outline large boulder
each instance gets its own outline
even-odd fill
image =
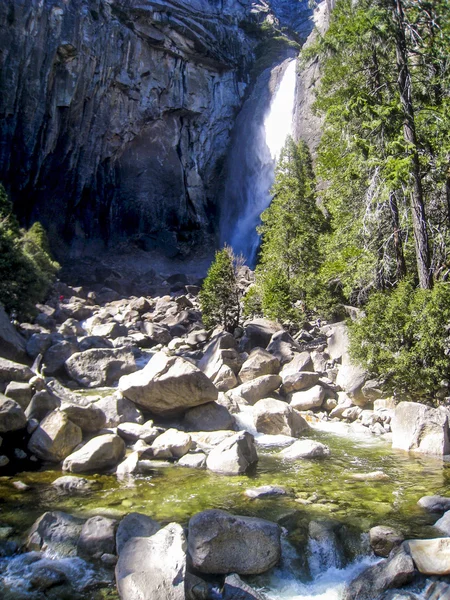
[[[446,497],[434,495],[435,496],[424,496],[419,499],[418,504],[427,511],[432,513],[436,513],[450,511],[450,497]]]
[[[449,509],[434,525],[434,527],[440,531],[440,532],[446,536],[450,536],[450,511]]]
[[[60,462],[70,454],[82,441],[82,430],[75,424],[63,413],[56,411],[49,414],[39,425],[32,435],[28,445],[28,449],[39,458],[46,461],[55,462]]]
[[[334,324],[325,326],[322,330],[327,337],[327,353],[333,361],[340,361],[342,365],[350,364],[349,351],[349,345],[348,328],[345,322],[339,322]]]
[[[295,354],[292,360],[284,365],[282,370],[281,375],[289,373],[297,373],[301,371],[315,372],[314,364],[311,356],[309,352],[304,351],[299,353]]]
[[[88,442],[80,449],[67,457],[63,463],[63,470],[78,473],[93,471],[101,471],[116,466],[125,455],[125,443],[118,435],[112,434],[106,434],[94,438]]]
[[[77,546],[77,552],[78,556],[88,559],[100,559],[103,554],[115,554],[115,533],[117,526],[116,520],[100,516],[95,516],[88,519],[84,524],[81,531]]]
[[[373,600],[378,597],[388,589],[400,587],[413,580],[415,570],[414,564],[412,559],[403,546],[395,552],[391,558],[366,569],[351,582],[344,593],[343,600]]]
[[[60,412],[64,414],[84,432],[98,432],[106,425],[106,415],[101,409],[94,404],[90,404],[84,405],[67,402],[63,402],[60,407]]]
[[[132,537],[121,550],[116,568],[116,579],[117,587],[121,600],[185,600],[186,554],[186,541],[182,527],[175,523],[171,523],[149,537]]]
[[[2,305],[0,303],[0,355],[4,358],[19,362],[26,361],[27,357],[26,350],[26,340],[20,335],[12,324]]]
[[[273,334],[283,329],[280,323],[261,318],[258,318],[246,323],[244,330],[244,334],[240,341],[240,347],[241,351],[249,352],[256,347],[266,348],[271,339]]]
[[[235,425],[235,420],[226,407],[215,402],[211,402],[188,410],[184,417],[184,422],[185,426],[188,431],[208,431],[229,430],[233,430]]]
[[[291,406],[296,410],[303,411],[320,408],[325,400],[326,392],[324,388],[318,384],[308,390],[291,393],[288,398]]]
[[[238,475],[244,473],[258,461],[258,457],[255,446],[253,437],[249,432],[243,431],[228,437],[210,451],[206,464],[208,469],[217,473],[229,475]]]
[[[239,373],[242,384],[264,375],[278,374],[281,367],[279,360],[267,351],[261,348],[254,348],[247,359],[243,364]]]
[[[408,549],[416,567],[420,573],[428,575],[437,575],[439,576],[450,575],[450,537],[444,537],[444,538],[409,540],[405,543]]]
[[[42,364],[42,373],[49,377],[63,372],[64,366],[67,360],[78,351],[78,345],[72,341],[66,340],[62,340],[51,345],[44,353]]]
[[[268,398],[258,401],[253,408],[253,414],[255,427],[258,432],[268,434],[278,435],[278,434],[296,437],[300,433],[309,427],[305,419],[288,404],[282,401]]]
[[[32,526],[28,534],[26,545],[27,551],[46,551],[58,556],[72,556],[76,555],[76,549],[78,541],[84,522],[84,520],[60,511],[45,512]]]
[[[171,428],[160,435],[154,440],[151,447],[155,458],[159,458],[163,459],[168,458],[180,458],[186,454],[192,446],[192,437],[187,433]]]
[[[320,378],[320,374],[315,372],[305,371],[299,371],[295,372],[290,370],[281,371],[280,375],[283,383],[282,388],[282,392],[285,394],[289,394],[297,391],[306,390],[316,385]]]
[[[5,392],[5,396],[9,397],[15,401],[25,410],[30,403],[33,391],[31,386],[29,383],[21,382],[16,382],[12,381],[7,385]]]
[[[194,568],[202,573],[221,574],[236,573],[246,575],[263,573],[277,564],[281,555],[280,528],[277,524],[261,519],[234,515],[222,510],[206,510],[193,516],[189,521],[188,540],[188,550]]]
[[[281,383],[281,377],[278,375],[265,375],[242,384],[226,393],[227,395],[237,402],[244,402],[253,405],[258,401],[268,396],[279,388]]]
[[[116,537],[116,541],[117,553],[120,554],[125,545],[130,539],[138,537],[149,537],[161,529],[161,525],[146,515],[139,513],[129,513],[121,520],[117,528]]]
[[[370,401],[363,393],[362,390],[366,381],[368,380],[368,373],[362,367],[355,365],[347,364],[340,367],[336,380],[336,384],[342,388],[352,400],[354,404],[363,407]]]
[[[203,371],[208,378],[215,381],[224,365],[232,370],[234,374],[238,373],[242,363],[237,347],[237,343],[235,339],[230,333],[222,332],[211,339],[211,340],[205,348],[203,356],[198,363],[199,369]]]
[[[322,458],[330,456],[330,449],[325,445],[316,441],[307,439],[303,439],[295,442],[287,448],[283,450],[278,454],[285,459],[294,460],[303,459]]]
[[[393,548],[400,546],[405,539],[403,535],[391,527],[383,526],[375,526],[369,530],[369,538],[370,544],[375,554],[382,557],[388,557]]]
[[[26,365],[9,360],[0,356],[0,383],[8,383],[11,381],[24,382],[28,382],[34,375],[30,368]]]
[[[94,403],[94,406],[99,409],[104,413],[106,421],[105,424],[106,427],[117,427],[119,424],[127,422],[132,422],[140,424],[144,423],[144,416],[138,407],[132,402],[118,393],[103,398]]]
[[[169,357],[162,351],[153,356],[144,369],[133,374],[122,377],[119,382],[119,388],[124,396],[143,408],[160,415],[171,415],[182,412],[189,408],[215,401],[218,395],[218,391],[213,384],[203,372],[186,360],[180,357]]]
[[[35,419],[40,421],[53,411],[59,408],[61,404],[61,400],[59,396],[54,393],[51,390],[45,389],[35,393],[32,398],[25,411],[26,419]]]
[[[27,419],[23,410],[18,403],[0,393],[0,433],[6,433],[23,429],[27,424]]]
[[[133,353],[129,350],[125,348],[95,348],[82,352],[78,352],[72,355],[65,363],[65,367],[69,376],[82,386],[89,388],[103,386],[110,386],[117,382],[121,377],[129,374],[135,372],[137,368]]]
[[[287,331],[282,330],[274,333],[266,349],[274,356],[279,359],[280,363],[283,365],[292,361],[296,353],[300,351],[300,348]]]
[[[450,448],[448,415],[444,410],[431,408],[419,403],[407,402],[401,402],[396,406],[393,417],[391,421],[392,435],[392,447],[408,451],[413,451],[441,456],[450,453]]]
[[[234,573],[225,577],[222,593],[221,600],[268,600],[268,597],[264,594],[254,589],[246,583],[235,573]]]

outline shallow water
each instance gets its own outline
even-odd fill
[[[400,529],[408,537],[436,537],[437,533],[429,526],[437,519],[425,513],[416,503],[421,496],[433,494],[450,495],[450,465],[440,459],[391,450],[389,443],[370,435],[350,435],[343,426],[334,431],[312,430],[307,436],[328,444],[332,455],[327,459],[307,461],[288,461],[277,456],[281,446],[259,445],[260,462],[254,473],[248,476],[226,477],[205,471],[173,466],[155,468],[150,474],[119,483],[114,475],[93,475],[87,477],[98,482],[99,489],[80,495],[58,493],[50,484],[62,474],[59,470],[51,469],[0,478],[0,520],[2,525],[12,526],[16,536],[20,536],[46,510],[60,510],[85,517],[96,514],[118,517],[132,511],[144,513],[163,523],[174,521],[186,525],[191,515],[208,508],[221,508],[238,514],[256,516],[279,522],[286,529],[285,564],[262,581],[273,599],[301,598],[338,599],[343,580],[347,580],[370,559],[359,556],[361,534],[376,525],[389,525]],[[309,521],[334,520],[336,526],[345,526],[346,538],[356,540],[354,551],[348,549],[345,561],[333,558],[333,548],[315,546],[308,536]],[[250,500],[244,493],[247,488],[269,484],[283,486],[289,491],[288,496]],[[382,480],[353,479],[353,476],[382,471],[387,478]],[[17,479],[32,487],[27,492],[19,492],[12,485]],[[259,442],[273,442],[270,437],[262,436]]]

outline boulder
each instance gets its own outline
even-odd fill
[[[118,592],[122,600],[142,600],[146,598],[153,600],[185,600],[186,554],[186,541],[182,527],[175,523],[171,523],[149,537],[132,537],[121,550],[115,572]]]
[[[26,349],[28,354],[33,360],[40,354],[44,355],[53,342],[53,338],[52,334],[48,333],[33,333],[27,341]]]
[[[78,347],[76,343],[64,340],[53,344],[45,351],[43,358],[42,373],[46,376],[52,376],[61,373],[67,360],[78,351]]]
[[[220,430],[222,431],[210,432],[191,432],[191,436],[197,448],[199,448],[208,454],[212,449],[216,447],[220,444],[225,440],[235,435],[235,431]]]
[[[94,406],[102,411],[106,417],[105,427],[117,427],[120,423],[131,422],[140,424],[144,423],[144,416],[138,407],[132,402],[118,393],[103,398],[94,403]]]
[[[94,516],[86,521],[83,526],[78,540],[77,549],[78,556],[87,559],[100,559],[103,554],[115,554],[115,533],[117,525],[117,521],[112,519],[100,516]]]
[[[330,418],[342,418],[343,413],[349,408],[354,407],[353,401],[349,398],[345,392],[338,392],[338,402],[337,406],[333,408],[329,414]]]
[[[26,361],[27,357],[26,352],[26,341],[17,331],[11,322],[9,317],[5,311],[3,305],[0,304],[0,356],[3,358],[19,362]]]
[[[184,417],[185,428],[189,431],[208,431],[229,430],[233,430],[235,425],[235,420],[226,407],[220,405],[215,402],[211,402],[188,410]]]
[[[261,348],[254,348],[247,359],[243,364],[239,372],[239,376],[242,383],[247,382],[264,375],[278,374],[281,367],[279,360],[267,351]]]
[[[292,360],[284,365],[282,370],[281,375],[291,373],[297,373],[301,371],[315,372],[314,365],[311,354],[305,351],[295,354]]]
[[[75,556],[78,541],[84,522],[84,520],[60,511],[45,512],[32,526],[28,534],[26,545],[27,551],[46,551],[58,556]]]
[[[101,471],[116,466],[125,455],[125,445],[122,439],[118,435],[112,434],[106,434],[94,438],[88,442],[80,449],[67,457],[63,463],[63,470],[78,473],[93,471]]]
[[[202,371],[181,357],[170,357],[161,351],[153,356],[144,369],[133,374],[122,377],[119,382],[119,388],[124,396],[138,405],[156,414],[163,415],[171,415],[184,412],[189,408],[215,401],[219,393],[214,385]]]
[[[123,348],[94,348],[83,352],[78,352],[72,355],[65,363],[65,367],[67,372],[71,378],[84,387],[89,388],[103,386],[110,386],[117,382],[120,378],[136,371],[137,367],[135,361],[134,356],[130,350]]]
[[[113,339],[124,336],[128,335],[128,328],[114,321],[108,323],[96,325],[91,329],[90,334],[93,336],[104,338]],[[84,335],[82,333],[78,335]]]
[[[33,419],[40,421],[53,411],[59,408],[61,404],[60,398],[50,390],[44,389],[46,390],[39,391],[35,393],[25,411],[25,414],[28,420]]]
[[[58,411],[54,411],[47,416],[40,424],[31,437],[28,448],[35,455],[42,460],[53,462],[60,462],[70,454],[82,441],[82,430],[68,418],[68,416]]]
[[[441,581],[435,581],[427,588],[425,600],[450,600],[450,586],[448,583]],[[416,596],[417,597],[411,600],[421,600],[421,598]],[[397,600],[396,598],[391,600]]]
[[[97,482],[86,479],[81,477],[73,476],[62,476],[53,481],[52,486],[59,490],[63,492],[71,493],[76,492],[84,492],[92,489],[98,486]]]
[[[342,388],[352,400],[354,404],[363,407],[369,402],[369,399],[363,394],[362,389],[368,377],[368,373],[360,366],[347,364],[349,365],[342,365],[339,370],[336,380],[336,384]]]
[[[436,513],[450,511],[450,497],[446,497],[440,496],[434,495],[436,496],[425,496],[420,498],[417,504],[427,511],[432,513]]]
[[[64,414],[84,432],[98,432],[106,425],[106,416],[104,412],[93,403],[85,405],[78,404],[67,402],[63,402],[60,406],[59,411]]]
[[[243,336],[240,341],[240,349],[244,352],[249,352],[256,347],[266,348],[274,334],[283,329],[280,323],[261,318],[258,318],[246,323]]]
[[[279,456],[289,460],[306,459],[329,457],[330,453],[330,449],[325,445],[316,441],[307,439],[303,439],[295,442],[290,446],[279,453]]]
[[[147,336],[153,346],[158,344],[167,345],[172,340],[172,336],[167,326],[164,326],[156,323],[144,322],[142,326],[144,332]]]
[[[139,513],[130,513],[123,517],[117,527],[116,540],[117,553],[120,555],[125,545],[130,539],[140,537],[149,537],[161,529],[161,525],[146,515]]]
[[[78,340],[78,348],[80,352],[83,352],[95,348],[112,348],[113,346],[112,342],[104,337],[96,336],[85,336]]]
[[[245,402],[252,405],[258,401],[268,396],[280,387],[281,381],[281,377],[278,375],[264,375],[253,380],[242,384],[226,393],[237,402]]]
[[[253,499],[270,497],[283,496],[287,494],[286,489],[280,486],[267,485],[254,488],[246,489],[244,493],[248,497]]]
[[[213,382],[215,386],[219,392],[225,392],[235,387],[239,384],[239,380],[232,369],[227,364],[222,364],[216,376],[214,377]]]
[[[117,466],[116,471],[116,475],[118,479],[126,479],[138,473],[140,468],[139,459],[140,461],[140,451],[135,451],[130,454]]]
[[[392,447],[408,451],[413,451],[441,456],[450,453],[450,445],[448,423],[448,414],[443,410],[431,408],[419,403],[409,402],[401,402],[396,406],[391,423],[392,431]]]
[[[21,382],[16,382],[12,381],[7,385],[5,392],[5,396],[9,397],[15,401],[25,410],[30,403],[33,391],[31,386],[29,383]]]
[[[391,558],[366,569],[352,581],[350,583],[344,593],[343,600],[373,600],[378,597],[388,589],[400,587],[412,581],[415,572],[412,558],[402,546],[395,552]]]
[[[234,374],[238,373],[242,363],[237,347],[237,343],[235,339],[230,333],[223,332],[214,336],[205,348],[203,356],[198,363],[198,367],[204,372],[206,376],[212,380],[216,379],[223,365],[227,366],[232,370]]]
[[[136,423],[129,423],[125,422],[118,425],[117,428],[117,433],[127,442],[131,442],[133,443],[140,439],[141,439],[148,443],[152,442],[162,433],[161,429],[153,426],[153,421],[149,421],[143,425]]]
[[[0,357],[0,383],[8,383],[12,381],[23,382],[28,382],[34,375],[30,368],[23,364],[12,361],[2,357]]]
[[[258,459],[253,436],[246,431],[242,431],[224,439],[222,442],[212,449],[208,456],[206,464],[208,469],[217,473],[229,475],[236,475],[245,473],[251,467],[257,463]]]
[[[402,544],[405,539],[403,535],[391,527],[383,526],[377,526],[371,528],[369,532],[369,538],[370,544],[375,554],[382,557],[388,557],[392,550]]]
[[[23,410],[18,403],[0,393],[0,433],[6,433],[19,430],[25,428],[27,424],[27,419]]]
[[[300,351],[300,348],[293,339],[288,332],[284,330],[274,333],[266,349],[280,361],[281,365],[291,362],[295,356],[296,353]]]
[[[173,428],[166,431],[154,440],[151,447],[155,458],[161,459],[170,458],[180,458],[186,454],[192,446],[192,437],[187,433],[179,431]]]
[[[443,516],[434,524],[434,527],[440,531],[442,533],[450,537],[450,510],[446,512],[445,512]]]
[[[266,595],[254,589],[246,583],[235,573],[234,573],[227,576],[225,579],[221,596],[221,600],[268,600]]]
[[[340,361],[342,365],[350,364],[349,353],[349,345],[348,328],[345,322],[339,322],[330,326],[326,326],[322,329],[327,337],[327,353],[333,361]]]
[[[325,399],[326,393],[324,388],[318,384],[305,391],[298,391],[291,394],[288,397],[289,402],[291,407],[300,411],[305,411],[321,407]]]
[[[246,575],[263,573],[277,564],[281,555],[281,548],[280,539],[281,529],[277,524],[261,519],[234,515],[222,510],[206,510],[193,516],[189,521],[188,538],[188,549],[193,567],[201,573],[222,574],[236,573]]]
[[[444,536],[444,538],[409,540],[405,542],[407,548],[418,571],[423,574],[442,576],[450,574],[450,538]]]
[[[315,372],[303,371],[296,372],[288,371],[282,371],[280,374],[283,382],[282,389],[283,394],[289,394],[297,391],[306,390],[316,385],[320,378],[320,374]]]
[[[197,452],[194,454],[187,454],[178,461],[178,465],[181,466],[191,468],[201,468],[205,467],[206,463],[206,455],[202,452]]]
[[[295,437],[304,430],[309,429],[307,422],[288,404],[282,401],[268,398],[260,400],[254,405],[253,411],[254,424],[257,432],[274,435],[286,435]]]

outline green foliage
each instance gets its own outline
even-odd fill
[[[40,223],[36,223],[27,231],[20,229],[18,222],[12,211],[12,205],[7,196],[4,188],[0,184],[0,300],[8,312],[14,311],[21,317],[28,317],[33,313],[35,304],[44,299],[59,267],[57,263],[51,259],[48,241],[45,231]]]
[[[205,279],[199,296],[202,312],[203,322],[207,328],[212,328],[218,325],[222,325],[226,331],[232,332],[239,323],[240,317],[240,292],[236,276],[240,260],[235,256],[230,247],[226,246],[221,250],[216,252],[214,260],[209,269]]]
[[[351,354],[355,360],[359,361],[373,374],[386,380],[391,388],[401,393],[414,394],[420,397],[432,396],[440,386],[441,380],[450,379],[450,284],[441,282],[436,284],[432,290],[417,289],[410,279],[405,279],[391,292],[373,294],[366,306],[364,317],[350,325]]]

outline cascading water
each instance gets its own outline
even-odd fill
[[[268,70],[261,75],[249,99],[242,110],[237,120],[235,137],[227,167],[227,180],[224,187],[222,203],[223,208],[221,218],[221,243],[229,243],[237,254],[243,254],[250,266],[254,266],[259,243],[259,237],[257,231],[261,213],[269,206],[271,199],[270,190],[273,184],[275,164],[287,137],[292,131],[292,118],[294,105],[296,78],[296,61],[291,59],[272,71]]]

